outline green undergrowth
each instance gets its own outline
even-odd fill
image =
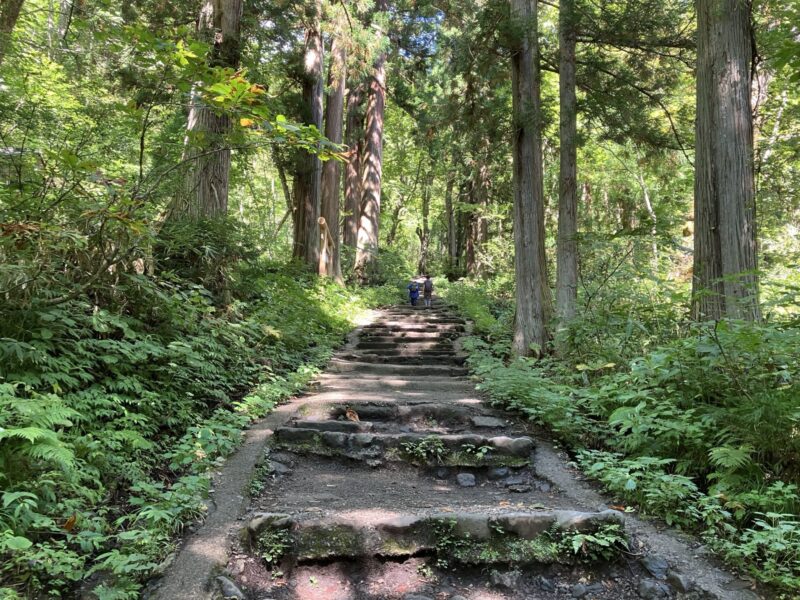
[[[661,517],[671,525],[696,532],[730,564],[791,594],[800,590],[800,434],[800,326],[789,318],[757,324],[739,322],[689,323],[671,313],[674,297],[661,303],[658,295],[672,292],[624,288],[615,299],[605,299],[556,336],[553,353],[541,359],[514,359],[509,352],[514,309],[509,297],[471,282],[459,282],[448,287],[446,299],[475,323],[474,336],[466,341],[471,369],[494,404],[516,411],[547,429],[570,448],[581,468],[604,484],[620,501],[637,508],[641,513]]]
[[[436,524],[433,529],[437,542],[436,547],[437,567],[446,569],[455,564],[468,565],[506,563],[519,565],[537,563],[591,563],[613,560],[629,547],[621,524],[605,524],[592,531],[581,532],[560,530],[555,526],[533,539],[524,539],[506,531],[500,526],[493,526],[489,539],[477,539],[470,536],[456,534],[456,520]]]
[[[168,564],[176,538],[187,524],[203,517],[212,469],[240,443],[243,429],[304,386],[315,375],[366,307],[395,302],[399,291],[390,286],[353,291],[306,275],[300,270],[253,260],[224,266],[224,278],[202,281],[177,264],[167,266],[156,276],[120,273],[115,289],[103,288],[103,295],[76,294],[74,298],[53,303],[40,299],[2,305],[0,322],[0,598],[33,597],[76,597],[79,587],[90,588],[100,600],[138,598],[143,581],[161,572]]]

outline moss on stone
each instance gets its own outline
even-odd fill
[[[527,466],[530,461],[526,458],[503,454],[494,454],[490,453],[483,455],[478,455],[474,453],[459,450],[448,455],[444,463],[445,466],[484,467],[520,467]]]
[[[342,556],[360,556],[363,552],[363,542],[360,531],[350,526],[342,524],[334,524],[332,525],[322,525],[300,530],[295,537],[295,551],[298,558],[303,559],[321,559]]]

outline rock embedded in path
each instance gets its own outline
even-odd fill
[[[490,575],[490,581],[491,585],[497,588],[504,589],[511,591],[515,591],[519,586],[522,575],[521,572],[516,570],[504,572],[493,570]]]
[[[225,600],[246,600],[246,597],[242,591],[229,579],[223,576],[219,576],[215,579],[218,583],[220,591]]]
[[[278,475],[288,475],[293,472],[291,468],[284,464],[273,460],[268,463],[268,469],[270,473]]]
[[[573,598],[583,598],[588,596],[590,597],[595,594],[599,594],[605,591],[604,586],[600,583],[587,584],[579,583],[572,587],[571,592]]]
[[[659,580],[666,580],[669,567],[667,560],[658,556],[652,555],[644,558],[640,561],[643,567],[655,578]]]
[[[474,416],[470,419],[473,427],[484,428],[503,428],[507,426],[506,422],[502,419],[494,417],[482,416]]]
[[[290,453],[286,452],[271,452],[269,455],[270,460],[279,462],[284,464],[291,468],[293,468],[295,464],[296,456]]]
[[[459,473],[456,477],[457,483],[462,487],[474,487],[476,484],[476,479],[474,475],[470,473]]]
[[[671,595],[671,590],[668,585],[660,581],[652,579],[648,579],[640,582],[637,591],[640,597],[644,600],[651,600],[670,597]]]
[[[509,513],[500,515],[493,518],[493,523],[523,539],[534,539],[551,528],[555,520],[552,514],[544,513],[539,514],[525,513]]]
[[[534,450],[534,443],[532,439],[528,437],[523,437],[513,438],[505,436],[499,436],[490,439],[490,443],[497,449],[504,450],[515,456],[522,457],[527,457]]]
[[[488,540],[491,535],[491,530],[489,526],[489,520],[486,515],[481,514],[457,513],[452,516],[455,521],[454,533],[462,537],[467,537],[474,540]]]
[[[512,485],[507,487],[508,491],[514,493],[527,493],[532,490],[532,486],[527,484],[518,484]]]
[[[556,592],[556,584],[551,580],[542,575],[538,575],[535,579],[535,583],[542,591],[547,592]]]
[[[293,521],[289,514],[282,513],[257,513],[247,526],[247,530],[250,536],[251,540],[255,540],[261,532],[267,529],[273,529],[277,528],[281,529],[288,528],[292,525]]]
[[[510,469],[507,467],[492,467],[487,472],[487,478],[492,481],[500,480],[510,475]]]
[[[688,576],[676,571],[670,571],[667,576],[667,583],[679,592],[684,593],[691,591],[695,586],[694,581]]]

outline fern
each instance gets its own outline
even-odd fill
[[[752,446],[744,445],[737,448],[729,446],[724,446],[713,448],[709,451],[709,459],[712,465],[720,469],[731,471],[735,471],[750,467],[753,463],[751,456],[753,452]]]

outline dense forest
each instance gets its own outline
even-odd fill
[[[0,0],[0,598],[80,597],[137,598],[147,580],[162,572],[184,528],[203,515],[212,470],[237,447],[245,428],[312,380],[365,310],[402,301],[410,277],[432,274],[438,294],[475,324],[467,344],[470,369],[492,402],[527,416],[568,447],[577,464],[630,508],[696,534],[732,566],[788,596],[800,593],[800,42],[798,0],[446,0],[437,4],[423,0],[197,0]]]

